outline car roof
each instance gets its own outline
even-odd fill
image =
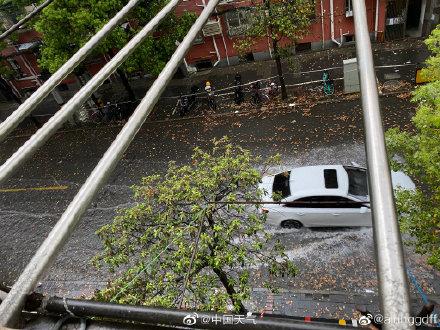
[[[290,178],[290,184],[291,196],[287,197],[285,201],[294,200],[304,197],[315,196],[340,196],[347,197],[348,193],[348,175],[343,166],[341,165],[320,165],[318,166],[308,166],[291,169]],[[324,174],[324,170],[328,170],[326,169],[336,170],[337,182],[337,188],[326,188]]]

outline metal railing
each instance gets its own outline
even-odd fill
[[[373,224],[378,263],[378,272],[382,310],[385,317],[401,318],[410,317],[408,286],[405,275],[401,240],[396,217],[390,174],[379,107],[378,96],[364,0],[353,0],[356,39],[366,136],[366,147],[372,203]],[[68,207],[26,267],[0,307],[0,326],[13,326],[19,316],[28,293],[32,291],[42,275],[48,268],[72,234],[81,217],[101,187],[105,183],[125,151],[148,116],[186,54],[195,38],[214,10],[219,0],[210,0],[209,2],[146,95]],[[26,157],[30,155],[36,146],[41,146],[59,126],[61,115],[56,114],[57,125],[49,122],[43,127],[45,134],[40,136],[41,140],[34,139],[35,144],[29,144],[18,152],[0,168],[0,182],[10,175],[14,169],[21,165]],[[102,77],[112,71],[105,67],[80,92],[83,101],[96,86],[95,82],[103,81]],[[415,328],[408,323],[384,324],[384,329],[408,330]],[[112,63],[120,65],[123,56]],[[69,112],[77,106],[72,103],[69,107]],[[133,46],[142,41],[140,36]],[[171,7],[176,3],[172,2],[167,6]],[[23,155],[18,158],[17,153]]]
[[[16,323],[28,293],[32,291],[43,273],[51,264],[73,232],[78,222],[97,193],[100,188],[106,181],[156,103],[159,97],[183,60],[193,41],[197,36],[213,11],[219,0],[210,0],[206,7],[196,21],[169,61],[123,128],[68,207],[26,267],[14,285],[6,298],[0,305],[0,326],[12,326]],[[179,0],[170,2],[167,6],[175,5]],[[101,72],[94,76],[99,79]],[[55,127],[48,133],[54,133]],[[1,176],[6,177],[1,171]],[[44,141],[38,144],[43,145]],[[157,15],[153,20],[157,19]]]
[[[54,0],[47,0],[38,6],[31,12],[19,21],[13,25],[7,30],[0,35],[0,41],[6,38],[13,33],[19,29],[25,24],[33,18],[46,7],[51,4]]]
[[[13,173],[17,169],[43,145],[74,113],[104,82],[140,45],[157,27],[162,20],[177,6],[180,0],[172,0],[127,43],[127,44],[84,86],[47,122],[0,167],[0,184],[9,178]],[[14,116],[15,112],[10,116]],[[20,111],[20,107],[19,109],[15,111]]]
[[[365,0],[352,0],[354,12],[355,36],[363,109],[365,140],[369,180],[369,189],[372,212],[375,247],[377,258],[377,270],[380,291],[381,307],[384,317],[395,318],[410,318],[410,305],[408,285],[405,270],[401,238],[396,215],[390,171],[385,143],[384,132],[380,111],[378,91],[366,14]],[[383,325],[385,330],[405,330],[414,329],[414,326],[407,323],[391,323]]]
[[[82,47],[58,70],[40,87],[13,112],[4,122],[0,124],[0,142],[2,142],[14,128],[18,126],[20,122],[24,120],[53,90],[60,83],[85,59],[112,30],[116,27],[141,0],[130,0],[115,16]]]

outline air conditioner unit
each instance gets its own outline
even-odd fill
[[[389,25],[394,25],[403,24],[404,22],[404,17],[400,16],[399,17],[389,18],[386,19],[386,23],[387,27]]]
[[[346,15],[344,16],[349,17],[353,17],[353,10],[347,10],[346,13]]]
[[[32,5],[25,6],[24,9],[26,13],[27,14],[28,14],[34,11],[36,7],[33,3]]]
[[[219,21],[213,20],[211,20],[207,22],[202,30],[205,37],[210,36],[221,34],[221,27]]]

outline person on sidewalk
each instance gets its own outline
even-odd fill
[[[111,106],[110,102],[107,102],[103,108],[103,121],[105,122],[109,122],[111,118],[111,111],[110,106]]]
[[[238,72],[235,76],[235,80],[234,85],[235,83],[234,94],[234,98],[235,104],[240,105],[244,100],[244,96],[242,84],[242,78],[240,74]]]
[[[208,107],[213,110],[216,110],[217,107],[215,97],[214,91],[209,81],[207,81],[205,85],[205,91],[207,94]]]

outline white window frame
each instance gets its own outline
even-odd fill
[[[353,17],[353,11],[352,0],[345,0],[345,7],[346,15],[344,16],[349,17]]]
[[[13,58],[7,58],[6,60],[9,64],[18,77],[18,79],[22,79],[27,77],[28,75],[21,67],[17,60]]]
[[[246,13],[250,14],[250,9],[246,9],[236,8],[235,10],[227,12],[225,16],[225,18],[228,28],[228,35],[231,36],[238,36],[243,34],[245,29],[248,25],[244,23],[240,17],[240,12],[242,13]],[[228,16],[230,15],[233,14],[237,15],[239,26],[231,26],[230,22],[230,18]]]

